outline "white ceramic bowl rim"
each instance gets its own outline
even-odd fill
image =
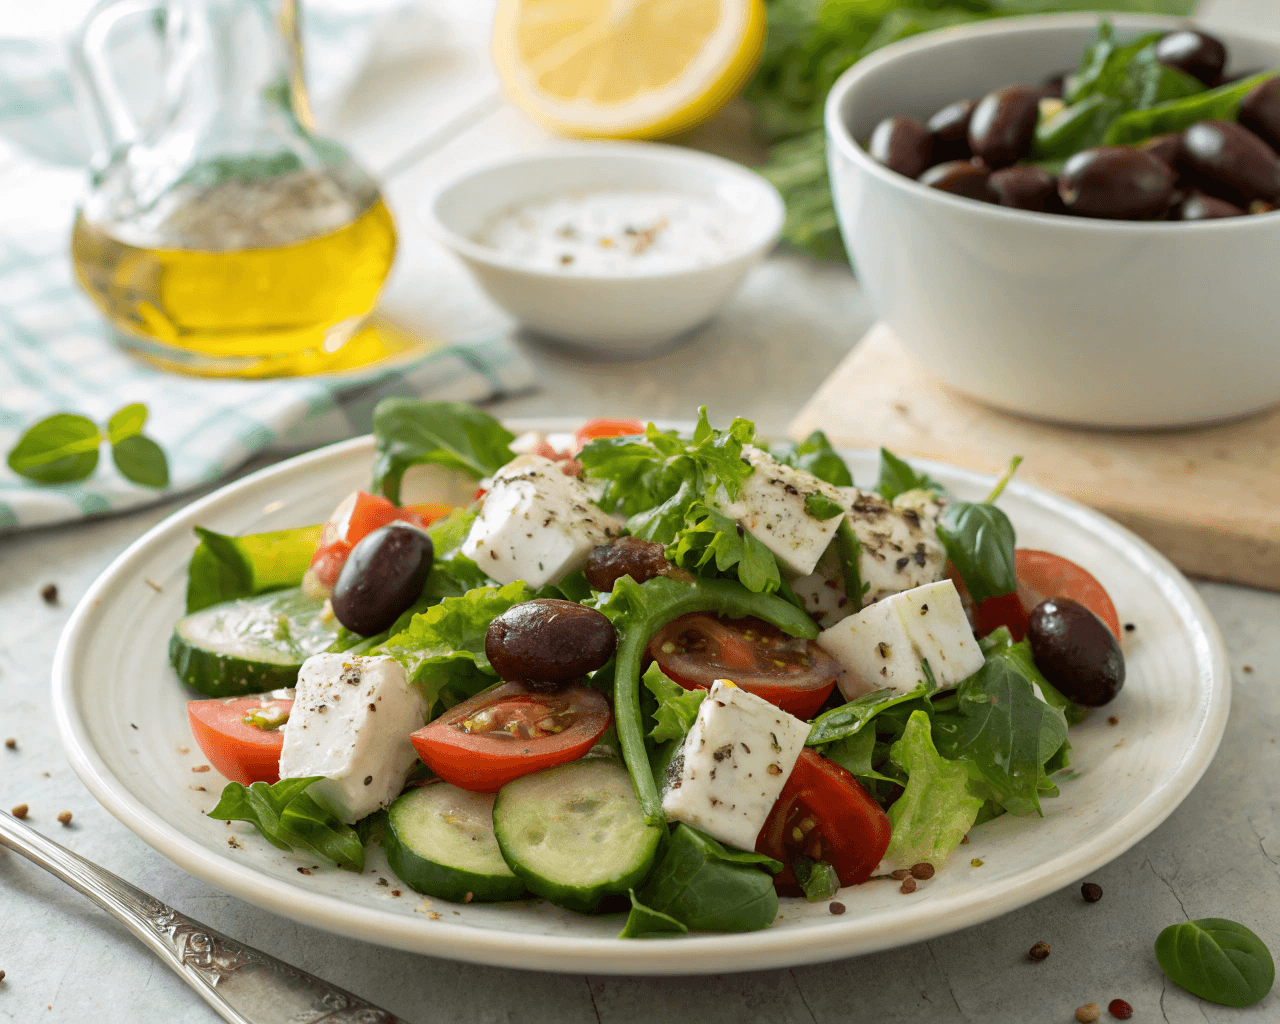
[[[651,281],[683,277],[729,264],[772,244],[779,234],[786,217],[785,204],[776,188],[759,174],[749,168],[713,154],[660,143],[625,141],[602,142],[585,141],[560,143],[528,153],[502,158],[474,166],[437,188],[421,206],[428,231],[444,245],[467,258],[489,266],[515,271],[557,282],[574,281],[622,281],[640,279]],[[695,165],[754,189],[762,200],[760,217],[750,225],[745,239],[710,263],[674,271],[646,271],[624,275],[589,273],[560,274],[535,268],[517,259],[506,257],[498,250],[480,244],[447,226],[436,210],[452,190],[480,176],[509,167],[542,163],[556,163],[582,156],[620,162],[664,161],[674,165]],[[505,208],[503,203],[496,203],[495,211]]]
[[[1268,214],[1196,221],[1135,221],[1069,216],[1021,210],[965,198],[922,184],[879,163],[855,140],[841,112],[847,96],[863,79],[904,55],[967,39],[1094,26],[1104,16],[1119,30],[1152,30],[1187,26],[1191,19],[1170,16],[1109,14],[1105,12],[1083,12],[1003,18],[935,30],[891,44],[859,61],[842,74],[830,90],[823,113],[828,142],[839,147],[841,152],[863,170],[897,189],[922,200],[962,208],[980,216],[1047,223],[1048,218],[1065,230],[1142,233],[1148,231],[1246,231],[1263,224],[1267,231],[1276,219]],[[1280,49],[1280,34],[1250,28],[1249,36]],[[1233,35],[1232,26],[1212,30],[1217,34]]]

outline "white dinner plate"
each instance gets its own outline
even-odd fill
[[[1183,576],[1150,546],[1095,512],[1030,485],[1013,482],[1000,501],[1016,526],[1020,546],[1053,550],[1088,568],[1105,585],[1129,630],[1123,634],[1128,680],[1117,699],[1072,731],[1073,769],[1059,778],[1061,797],[1044,801],[1043,819],[1005,816],[977,828],[935,876],[907,897],[893,881],[874,881],[839,893],[848,912],[834,917],[827,904],[784,898],[778,920],[767,930],[741,935],[700,935],[668,940],[617,940],[622,916],[588,917],[534,901],[497,905],[458,905],[423,898],[396,881],[376,847],[363,874],[355,875],[277,850],[245,824],[208,819],[224,781],[215,771],[195,771],[206,763],[189,732],[184,705],[196,695],[180,684],[167,661],[167,640],[183,609],[187,566],[196,524],[237,535],[323,521],[343,494],[369,485],[374,443],[365,436],[289,460],[220,489],[156,525],[110,565],[79,603],[61,639],[52,671],[57,725],[73,767],[97,800],[138,835],[182,868],[229,893],[293,919],[354,938],[453,959],[539,970],[641,974],[723,973],[819,962],[923,940],[995,917],[1069,885],[1116,857],[1158,826],[1189,793],[1210,762],[1224,732],[1231,684],[1223,641],[1205,606]],[[937,464],[922,465],[961,497],[983,497],[992,483],[986,476]],[[876,456],[869,452],[845,452],[856,480],[865,486],[876,479]]]

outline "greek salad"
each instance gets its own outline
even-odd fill
[[[931,878],[975,826],[1002,814],[1037,816],[1071,759],[1068,727],[1113,698],[1125,681],[1118,616],[1105,590],[1085,569],[1049,552],[1016,548],[1014,526],[996,503],[1018,460],[984,501],[966,501],[884,449],[877,482],[860,485],[821,432],[797,444],[766,443],[745,418],[713,428],[704,408],[691,434],[630,420],[590,420],[571,439],[513,433],[471,405],[388,399],[375,410],[377,457],[370,489],[342,496],[325,524],[236,538],[200,528],[188,575],[187,612],[173,630],[169,657],[180,679],[206,697],[188,703],[191,732],[213,766],[229,780],[211,817],[251,822],[268,843],[359,872],[373,843],[406,887],[447,901],[490,902],[539,897],[580,913],[628,911],[623,938],[759,930],[776,920],[780,896],[819,901],[875,878]]]

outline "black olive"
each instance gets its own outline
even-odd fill
[[[1058,180],[1059,195],[1068,212],[1089,217],[1119,219],[1148,219],[1166,213],[1175,183],[1174,172],[1166,163],[1150,153],[1127,147],[1100,147],[1081,151],[1067,161]]]
[[[1178,168],[1178,156],[1181,144],[1181,133],[1167,133],[1152,137],[1141,144],[1139,148],[1144,151],[1152,154],[1164,162],[1177,172]]]
[[[1258,136],[1274,150],[1280,151],[1280,74],[1261,82],[1248,92],[1242,100],[1238,115],[1238,123]]]
[[[938,111],[927,121],[925,126],[932,136],[933,143],[931,160],[934,164],[969,158],[971,154],[968,139],[968,131],[972,113],[977,104],[977,100],[967,99],[950,104]]]
[[[1031,613],[1028,635],[1035,663],[1048,681],[1069,699],[1085,706],[1096,707],[1110,702],[1123,687],[1125,676],[1125,661],[1118,642],[1108,626],[1089,609],[1073,600],[1059,597],[1042,601]]]
[[[339,622],[354,633],[367,637],[388,629],[420,596],[433,564],[433,543],[426,532],[407,523],[395,522],[370,532],[353,547],[339,575],[331,596],[332,609]]]
[[[1180,152],[1180,159],[1199,188],[1244,207],[1254,198],[1273,202],[1280,198],[1280,162],[1275,153],[1261,138],[1234,122],[1214,120],[1196,122],[1184,132]]]
[[[1061,204],[1057,192],[1056,178],[1039,168],[1026,165],[1015,165],[992,172],[987,182],[1001,205],[1019,209],[1042,212],[1061,212]]]
[[[592,589],[602,592],[611,592],[617,580],[624,576],[629,576],[637,583],[643,583],[658,576],[668,574],[673,568],[665,556],[664,544],[644,540],[631,536],[623,536],[607,545],[598,546],[589,554],[584,570],[584,575]]]
[[[872,133],[867,149],[872,158],[893,170],[915,179],[931,162],[932,140],[930,134],[917,119],[909,117],[891,117],[880,122]]]
[[[1062,71],[1047,77],[1040,87],[1040,95],[1045,98],[1062,98],[1064,93],[1065,81],[1070,72]]]
[[[1210,35],[1190,29],[1183,29],[1168,33],[1155,43],[1155,56],[1159,62],[1189,74],[1207,85],[1212,85],[1220,78],[1226,63],[1226,50],[1223,43]]]
[[[974,109],[970,120],[968,136],[972,153],[994,168],[1012,164],[1030,153],[1038,120],[1041,90],[1026,86],[1010,86],[990,93],[983,97]]]
[[[537,599],[513,607],[492,621],[486,634],[485,651],[491,665],[504,680],[523,682],[535,688],[551,688],[568,684],[586,674],[600,668],[612,657],[617,645],[617,632],[609,619],[597,610],[568,601],[552,599]]]
[[[988,183],[990,172],[987,168],[973,161],[967,160],[959,160],[937,165],[928,169],[919,179],[921,183],[953,194],[992,203],[999,201]]]
[[[1193,221],[1241,216],[1245,216],[1246,210],[1224,200],[1199,192],[1193,192],[1177,207],[1175,220]]]

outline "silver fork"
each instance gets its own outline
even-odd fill
[[[0,811],[0,844],[22,855],[82,893],[123,923],[137,938],[192,987],[219,1015],[232,1024],[406,1024],[394,1015],[312,975],[232,939],[184,915],[114,875],[56,843],[6,813]]]

